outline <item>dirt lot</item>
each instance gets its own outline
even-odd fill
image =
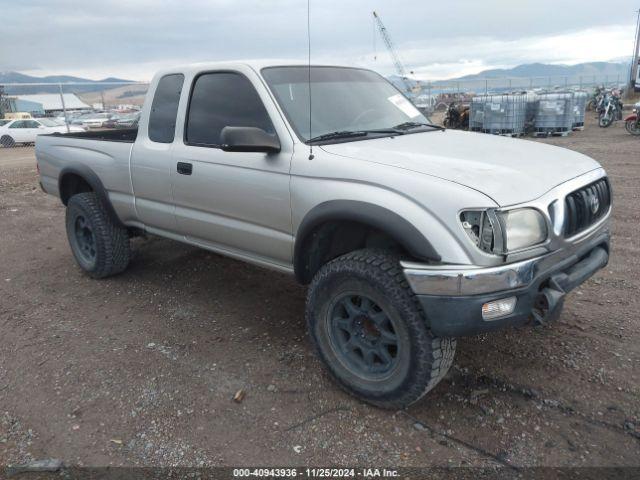
[[[71,465],[337,465],[392,466],[505,465],[529,466],[640,465],[640,222],[640,139],[629,136],[620,123],[606,130],[592,126],[568,137],[543,140],[577,150],[600,160],[609,172],[615,194],[614,251],[610,265],[568,298],[562,319],[549,327],[526,328],[459,340],[455,365],[446,379],[419,404],[403,412],[382,411],[353,400],[330,381],[313,354],[305,332],[303,313],[305,290],[288,277],[164,239],[136,239],[132,264],[125,274],[99,282],[82,276],[67,247],[61,203],[38,190],[32,148],[0,149],[0,464],[29,462],[34,459],[57,458]],[[240,388],[247,393],[242,404],[231,399]]]

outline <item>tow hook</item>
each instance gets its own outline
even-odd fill
[[[561,306],[564,300],[565,292],[559,289],[551,288],[544,288],[535,299],[532,314],[536,325],[544,325],[551,321],[556,320],[561,310],[560,306]]]

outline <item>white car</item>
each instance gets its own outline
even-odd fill
[[[4,147],[10,147],[20,143],[34,143],[37,135],[55,133],[67,133],[67,127],[52,119],[46,118],[40,118],[38,119],[19,119],[11,120],[0,126],[0,145]],[[84,132],[83,128],[75,126],[69,126],[69,132]]]

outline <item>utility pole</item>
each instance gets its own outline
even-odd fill
[[[4,116],[5,110],[4,106],[5,102],[4,97],[5,97],[4,92],[4,86],[2,85],[0,85],[0,119],[5,117]]]
[[[630,77],[629,79],[627,96],[631,96],[633,88],[640,88],[640,86],[637,81],[638,77],[638,71],[640,59],[640,10],[638,10],[637,20],[636,27],[636,36],[634,44],[634,53],[632,57],[632,63],[630,71]]]

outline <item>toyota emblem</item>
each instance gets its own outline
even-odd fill
[[[598,212],[600,205],[599,199],[597,195],[592,195],[590,201],[590,207],[592,214],[596,214]]]

